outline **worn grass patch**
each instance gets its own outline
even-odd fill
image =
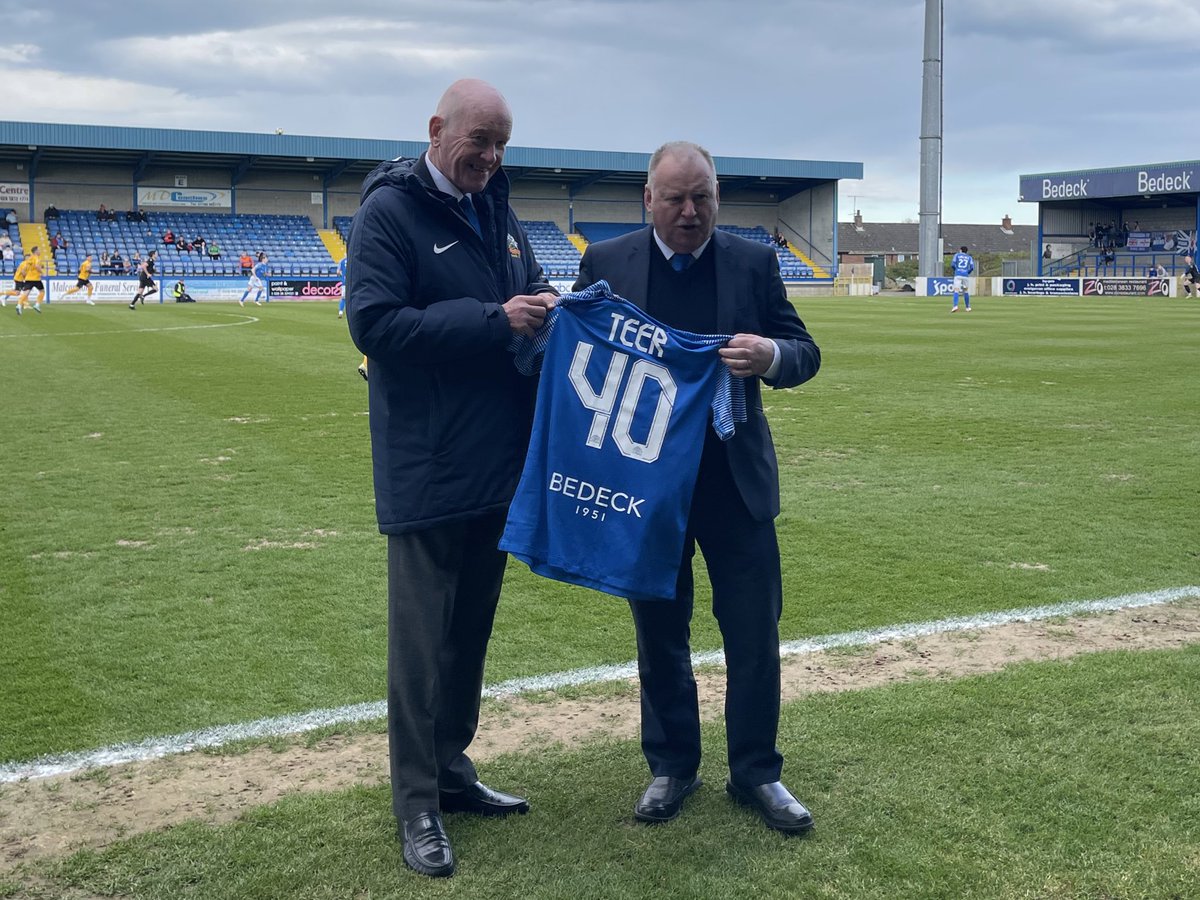
[[[144,898],[527,897],[538,898],[755,897],[884,898],[1186,898],[1200,891],[1200,798],[1195,789],[1194,723],[1200,720],[1200,649],[1096,654],[1064,663],[1030,663],[988,676],[943,683],[918,683],[814,697],[785,707],[780,738],[788,760],[784,779],[814,811],[818,828],[809,838],[788,838],[769,831],[724,796],[723,732],[719,725],[705,727],[705,784],[676,822],[664,827],[642,827],[632,821],[631,807],[648,777],[635,741],[603,743],[576,752],[550,751],[504,757],[487,765],[483,777],[499,786],[528,793],[535,807],[530,815],[497,822],[452,815],[447,824],[461,866],[455,878],[437,883],[411,874],[400,863],[386,787],[294,797],[221,827],[185,825],[27,871],[22,897],[57,897],[76,890],[92,895]]]

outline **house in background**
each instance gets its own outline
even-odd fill
[[[853,222],[838,223],[838,264],[857,263],[875,263],[878,274],[876,281],[882,282],[882,267],[917,257],[919,253],[919,223],[864,223],[860,212],[856,211]],[[1006,214],[998,225],[964,224],[942,224],[943,248],[946,255],[952,255],[961,245],[966,245],[974,257],[986,253],[1031,253],[1038,238],[1038,227],[1033,225],[1014,225]]]

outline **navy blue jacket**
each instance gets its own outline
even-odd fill
[[[364,180],[361,206],[353,221],[348,247],[347,316],[352,340],[370,360],[368,390],[376,507],[381,532],[400,533],[459,520],[508,506],[519,478],[531,427],[535,382],[516,372],[508,346],[512,333],[502,304],[513,296],[548,289],[522,227],[508,205],[508,180],[501,169],[478,196],[484,238],[480,238],[451,197],[437,190],[423,157],[382,163]]]
[[[806,382],[817,374],[821,360],[820,351],[790,302],[781,278],[777,256],[773,248],[717,229],[704,253],[715,253],[718,334],[749,333],[774,339],[781,350],[781,366],[770,386],[783,389]],[[778,464],[757,377],[745,380],[748,421],[737,425],[735,436],[725,443],[733,479],[746,506],[755,520],[768,521],[780,513]],[[661,252],[654,240],[652,225],[638,231],[589,245],[582,258],[575,291],[600,279],[606,279],[613,291],[645,309],[647,305],[651,254]]]

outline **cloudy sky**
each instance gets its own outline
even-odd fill
[[[339,2],[188,0],[100,2],[0,0],[5,39],[0,61],[1,119],[57,122],[424,140],[429,116],[446,84],[461,76],[483,77],[500,87],[514,108],[514,145],[648,152],[666,139],[696,139],[717,155],[858,161],[864,163],[864,180],[841,182],[841,219],[860,209],[867,221],[898,221],[917,217],[924,0],[343,0]],[[949,0],[945,3],[943,220],[989,224],[1009,213],[1017,223],[1035,223],[1036,206],[1016,202],[1019,174],[1200,158],[1200,123],[1195,106],[1200,78],[1200,4],[1195,0]]]

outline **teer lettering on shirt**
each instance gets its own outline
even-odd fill
[[[612,317],[612,325],[608,339],[610,342],[618,341],[625,346],[635,349],[643,353],[662,357],[667,338],[665,330],[657,325],[642,322],[613,312]]]

